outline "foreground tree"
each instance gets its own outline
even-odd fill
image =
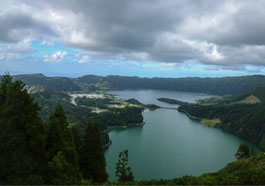
[[[74,141],[72,130],[68,128],[68,123],[63,109],[61,105],[58,105],[54,113],[50,115],[48,122],[49,129],[48,129],[46,149],[47,149],[49,157],[48,172],[47,183],[52,184],[79,184],[81,179],[81,174],[79,170],[78,158]]]
[[[250,152],[248,144],[240,144],[240,145],[235,155],[238,160],[243,159],[250,157]]]
[[[1,80],[0,87],[0,165],[1,169],[0,174],[0,184],[43,184],[43,172],[46,167],[47,163],[45,148],[45,142],[44,127],[42,122],[38,115],[40,108],[33,100],[27,92],[24,84],[20,81],[12,82],[12,78],[8,75],[4,75]]]
[[[256,156],[257,154],[257,153],[254,147],[252,147],[250,151],[250,156]]]
[[[91,119],[90,119],[85,130],[85,135],[80,148],[80,158],[79,162],[84,178],[88,179],[92,179],[93,182],[97,182],[101,183],[107,181],[108,177],[108,175],[106,171],[106,165],[103,148],[102,147],[100,132],[98,128],[98,125]]]
[[[134,177],[132,173],[131,169],[128,165],[128,150],[124,150],[124,151],[119,153],[119,159],[117,163],[116,164],[116,175],[119,179],[118,180],[122,182],[131,181],[135,180],[134,179]]]

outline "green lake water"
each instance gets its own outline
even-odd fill
[[[109,175],[109,180],[116,180],[115,173],[115,165],[117,161],[119,152],[125,149],[129,150],[129,164],[132,169],[135,180],[148,179],[173,178],[185,175],[192,175],[197,176],[206,173],[216,171],[224,167],[227,163],[235,160],[235,153],[241,143],[246,143],[256,148],[256,146],[240,138],[233,134],[223,130],[209,127],[202,125],[197,121],[189,118],[183,113],[176,110],[164,109],[158,109],[154,111],[145,110],[143,114],[145,125],[141,126],[133,126],[126,129],[112,129],[109,133],[112,144],[105,152],[107,167],[107,171]],[[196,93],[169,91],[151,90],[125,90],[121,91],[114,91],[108,92],[124,99],[134,98],[145,104],[156,104],[160,106],[177,108],[177,106],[157,101],[156,98],[162,97],[173,98],[183,101],[194,102],[198,99],[207,98],[202,94]]]

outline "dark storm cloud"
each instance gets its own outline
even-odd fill
[[[41,22],[34,20],[31,16],[31,15],[20,12],[10,12],[8,13],[0,16],[0,25],[2,25],[0,28],[0,42],[7,43],[13,42],[17,42],[26,38],[26,37],[33,36],[37,35],[38,39],[41,36],[45,38],[45,36],[56,36],[56,34],[51,27],[46,24],[44,24]]]
[[[185,0],[174,1],[168,0],[111,0],[54,0],[38,1],[27,0],[23,1],[10,1],[10,8],[0,9],[5,13],[0,14],[0,24],[6,26],[0,28],[0,42],[16,42],[28,37],[46,40],[52,39],[83,50],[85,54],[96,58],[100,56],[111,59],[120,56],[126,60],[153,61],[167,63],[184,63],[188,60],[195,60],[207,65],[222,66],[226,69],[235,69],[242,70],[244,65],[252,65],[265,66],[265,10],[265,1],[259,0],[243,0],[239,1],[229,0],[220,1],[204,0],[197,1]],[[19,11],[12,15],[12,6]]]

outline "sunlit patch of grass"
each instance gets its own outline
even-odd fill
[[[216,118],[217,119],[210,119],[212,120],[207,119],[203,119],[201,120],[201,124],[211,127],[215,127],[217,124],[221,123],[220,119]]]
[[[249,104],[252,104],[261,103],[260,99],[253,95],[251,95],[242,100],[238,102],[235,103]]]

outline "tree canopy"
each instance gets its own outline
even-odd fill
[[[240,145],[235,155],[238,160],[244,159],[250,157],[250,152],[248,144],[240,144]]]
[[[85,130],[85,134],[80,150],[80,158],[79,162],[80,162],[81,169],[85,178],[94,180],[92,181],[94,182],[103,182],[107,181],[108,175],[106,171],[106,164],[103,150],[101,140],[100,132],[98,127],[94,120],[90,119]]]
[[[1,169],[0,174],[0,184],[4,184],[29,183],[37,179],[37,183],[44,178],[40,177],[45,168],[47,162],[47,158],[45,150],[45,133],[42,121],[37,114],[40,108],[33,100],[26,91],[25,86],[21,81],[12,82],[12,78],[8,75],[4,75],[1,80],[0,85],[0,165]]]

